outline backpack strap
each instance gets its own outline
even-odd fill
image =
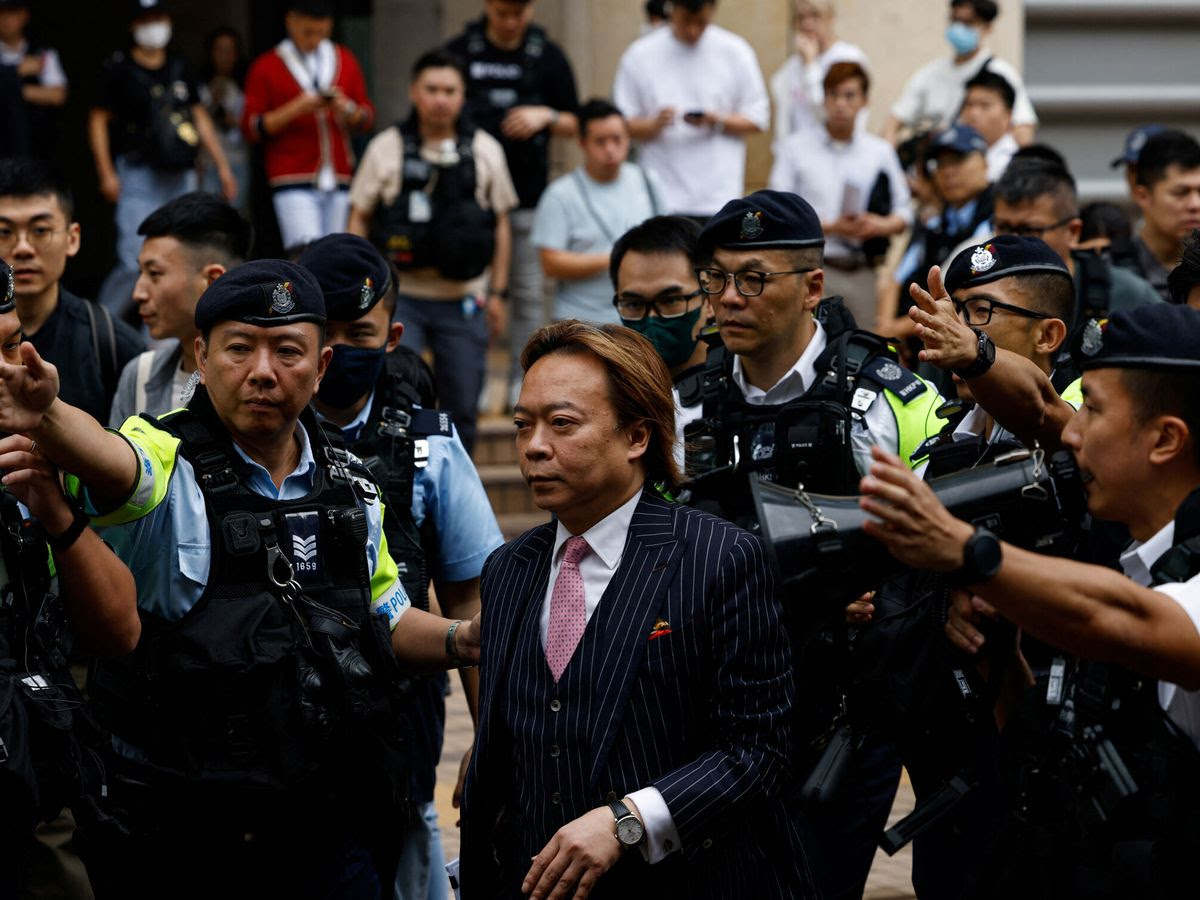
[[[102,383],[107,394],[113,396],[116,390],[116,382],[119,375],[114,323],[111,315],[105,307],[97,305],[90,301],[84,301],[89,320],[94,354],[100,370]],[[103,327],[97,329],[96,314],[98,308]]]

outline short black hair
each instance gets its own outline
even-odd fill
[[[1190,290],[1200,284],[1200,229],[1196,229],[1185,241],[1180,263],[1172,270],[1168,277],[1168,288],[1174,303],[1186,304]]]
[[[415,82],[423,71],[434,68],[451,68],[457,71],[465,84],[467,80],[466,68],[462,59],[455,54],[443,48],[435,48],[424,53],[418,57],[411,70],[411,79]]]
[[[989,90],[996,93],[1010,112],[1014,108],[1016,95],[1013,85],[1003,76],[985,66],[982,70],[965,83],[964,90],[969,91],[973,88]]]
[[[1016,276],[1021,289],[1029,300],[1031,308],[1061,320],[1069,326],[1072,321],[1076,297],[1073,279],[1064,272],[1062,275],[1049,272],[1042,272]]]
[[[1068,169],[1067,161],[1063,154],[1048,144],[1042,143],[1034,143],[1018,149],[1009,161],[1022,160],[1037,160],[1054,164],[1064,169]]]
[[[580,138],[584,139],[587,135],[587,129],[590,122],[605,119],[615,115],[624,118],[623,113],[613,104],[609,100],[602,98],[591,98],[580,106],[577,114]]]
[[[1168,168],[1173,164],[1184,170],[1200,169],[1200,143],[1191,135],[1180,130],[1170,129],[1154,135],[1147,139],[1139,153],[1135,169],[1137,184],[1146,187],[1152,187],[1166,178]]]
[[[25,198],[43,196],[54,196],[68,223],[74,222],[75,206],[72,191],[65,180],[43,161],[33,159],[15,158],[0,159],[0,197]]]
[[[648,219],[630,229],[617,240],[611,252],[609,269],[610,279],[615,290],[617,286],[620,265],[627,252],[632,251],[647,254],[665,254],[680,253],[686,256],[693,267],[702,266],[705,261],[700,256],[698,239],[701,231],[700,225],[691,218],[673,215],[660,215]]]
[[[676,7],[685,9],[690,12],[695,13],[707,6],[716,4],[716,0],[672,0],[672,8]]]
[[[1128,242],[1132,239],[1132,226],[1128,216],[1123,209],[1115,204],[1106,202],[1094,202],[1085,206],[1080,212],[1082,224],[1079,240],[1085,241],[1100,237],[1108,237],[1113,244]]]
[[[287,5],[287,11],[313,18],[333,18],[335,14],[335,3],[330,0],[292,0]]]
[[[995,20],[999,13],[999,8],[997,3],[992,0],[950,0],[950,5],[951,9],[961,6],[971,6],[975,16],[982,21],[989,23]]]
[[[1132,401],[1130,405],[1137,424],[1142,425],[1161,415],[1176,416],[1183,420],[1188,429],[1192,442],[1193,462],[1200,464],[1200,377],[1191,372],[1120,368],[1121,380],[1124,388]]]
[[[647,17],[665,18],[667,14],[666,7],[666,0],[646,0],[644,6],[644,10]]]
[[[247,261],[252,239],[252,227],[233,207],[215,194],[197,191],[179,196],[155,210],[140,225],[137,233],[146,238],[171,237],[192,250],[201,250],[214,254],[213,259],[204,262],[218,262],[228,268]]]
[[[1013,159],[995,183],[993,190],[994,199],[1013,205],[1031,202],[1044,195],[1050,195],[1054,200],[1056,212],[1059,218],[1067,218],[1078,214],[1076,182],[1066,168],[1045,160],[1036,158]]]

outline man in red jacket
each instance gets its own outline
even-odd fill
[[[348,188],[355,164],[349,140],[350,132],[370,130],[375,111],[368,98],[360,65],[348,49],[330,40],[333,26],[333,4],[327,0],[294,0],[286,13],[285,26],[288,37],[254,61],[247,75],[242,127],[249,141],[264,143],[266,168],[283,245],[287,249],[296,248],[322,236],[345,229],[348,211]]]

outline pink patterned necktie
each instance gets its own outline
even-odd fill
[[[577,563],[592,550],[583,537],[575,536],[567,540],[561,566],[552,592],[545,654],[556,684],[570,660],[586,626],[586,610],[584,584]]]

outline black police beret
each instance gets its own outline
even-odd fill
[[[698,238],[699,249],[704,254],[710,254],[717,246],[733,249],[823,247],[825,241],[819,218],[809,203],[797,195],[789,192],[761,190],[744,197],[730,201],[708,220]]]
[[[311,271],[323,291],[328,320],[350,322],[362,317],[383,297],[390,283],[390,268],[384,258],[368,240],[352,234],[340,233],[328,235],[310,244],[295,262]]]
[[[324,323],[326,319],[324,300],[320,286],[308,270],[294,263],[277,259],[264,259],[246,263],[231,269],[211,284],[200,297],[195,312],[195,326],[204,333],[220,321],[236,321],[267,327],[303,322]]]
[[[12,270],[6,262],[0,259],[0,314],[5,314],[15,309],[14,290],[14,282]]]
[[[1200,372],[1200,312],[1188,306],[1160,303],[1152,303],[1117,312],[1102,326],[1092,326],[1082,337],[1078,360],[1081,369],[1118,368]]]
[[[943,283],[948,293],[952,294],[961,288],[978,286],[1016,275],[1041,274],[1057,274],[1071,280],[1071,275],[1061,257],[1040,238],[999,235],[981,244],[969,246],[956,255],[943,274]]]

